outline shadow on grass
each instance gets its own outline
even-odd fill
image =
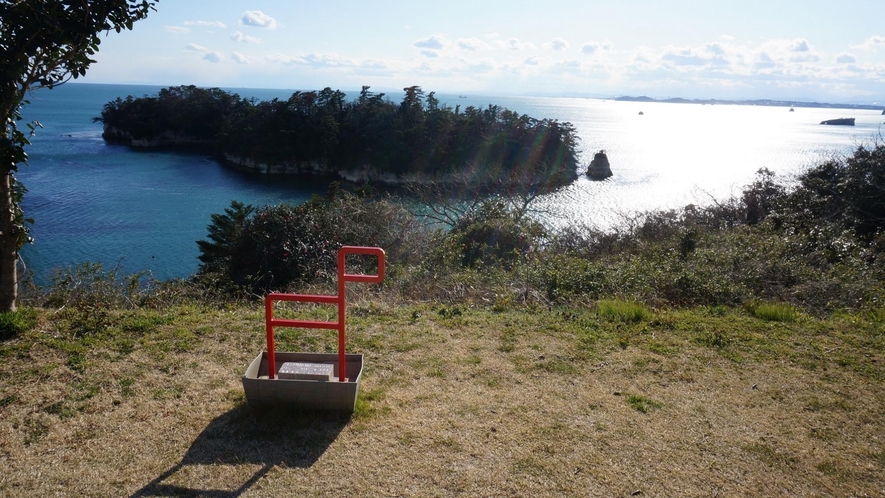
[[[302,412],[292,408],[280,408],[256,410],[242,404],[210,422],[192,444],[180,462],[134,493],[131,497],[164,496],[184,496],[233,497],[241,495],[268,473],[275,466],[280,465],[291,468],[310,468],[338,436],[350,419],[351,413]],[[182,476],[175,476],[180,472],[188,474],[188,466],[237,466],[245,464],[260,465],[260,469],[235,489],[226,490],[194,488],[165,482],[183,480]]]

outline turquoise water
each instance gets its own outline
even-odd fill
[[[36,219],[32,232],[36,243],[23,248],[22,257],[38,282],[46,282],[53,269],[95,260],[110,266],[119,264],[125,274],[146,269],[159,279],[189,277],[198,267],[196,240],[204,238],[211,213],[220,213],[234,200],[259,205],[302,201],[326,189],[325,183],[317,179],[268,177],[230,170],[199,154],[136,151],[103,142],[100,125],[91,122],[107,101],[119,97],[155,94],[161,87],[70,84],[32,94],[24,116],[44,124],[29,148],[30,165],[21,169],[19,177],[29,190],[23,203],[27,216]],[[598,148],[607,151],[615,176],[606,182],[591,182],[583,178],[559,192],[540,199],[537,205],[553,223],[582,223],[605,228],[615,225],[639,211],[680,206],[690,202],[702,204],[734,194],[763,166],[787,177],[833,154],[848,154],[856,145],[873,139],[884,119],[879,112],[797,108],[794,113],[778,107],[714,106],[620,102],[591,99],[439,95],[441,101],[452,105],[484,107],[491,103],[539,118],[552,118],[574,123],[580,138],[584,164]],[[288,98],[292,90],[229,89],[241,95],[261,99]],[[844,116],[857,118],[856,127],[819,126],[821,120]]]
[[[211,213],[221,213],[234,200],[259,205],[302,201],[325,190],[325,184],[314,179],[272,178],[229,170],[200,154],[132,151],[126,147],[106,144],[101,137],[101,125],[92,123],[91,118],[98,115],[104,103],[118,96],[152,94],[160,88],[105,85],[68,85],[49,91],[35,92],[30,99],[32,104],[26,108],[25,118],[40,120],[43,126],[28,149],[30,164],[20,170],[19,177],[29,190],[25,197],[24,208],[27,216],[36,219],[31,231],[36,243],[22,249],[23,260],[38,282],[46,282],[54,268],[70,266],[85,261],[99,261],[108,266],[119,265],[126,274],[147,268],[159,279],[191,276],[198,267],[196,240],[204,238]]]

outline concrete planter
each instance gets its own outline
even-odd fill
[[[355,407],[363,365],[363,354],[346,354],[346,366],[347,380],[343,382],[338,381],[338,353],[309,353],[275,352],[277,370],[286,362],[293,362],[327,364],[333,366],[333,380],[269,379],[267,353],[262,351],[251,363],[242,377],[242,381],[248,405],[256,407],[285,405],[296,406],[303,409],[352,412]]]

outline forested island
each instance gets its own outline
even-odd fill
[[[355,182],[408,183],[461,181],[467,179],[475,184],[530,184],[549,189],[568,184],[577,177],[577,138],[572,124],[549,119],[537,119],[491,104],[483,110],[472,106],[463,109],[442,104],[432,91],[426,95],[419,86],[406,87],[399,105],[364,85],[357,98],[348,102],[341,90],[295,91],[288,100],[259,101],[215,88],[200,88],[191,85],[165,88],[153,96],[119,98],[106,104],[96,121],[104,123],[104,139],[137,147],[196,147],[207,150],[227,165],[263,173],[328,175]]]

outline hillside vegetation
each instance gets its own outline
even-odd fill
[[[208,239],[200,242],[202,266],[196,280],[232,292],[260,293],[310,285],[333,285],[336,249],[342,245],[371,245],[386,248],[391,272],[384,293],[442,302],[507,302],[545,305],[594,302],[599,299],[616,298],[667,306],[743,306],[758,301],[782,302],[818,314],[839,309],[860,309],[881,303],[885,260],[885,146],[880,144],[867,148],[861,147],[850,157],[832,160],[807,170],[794,183],[786,184],[764,169],[739,197],[706,206],[637,215],[631,224],[606,233],[575,225],[556,230],[537,221],[521,203],[501,196],[487,196],[473,203],[451,203],[448,211],[421,208],[421,219],[407,210],[403,201],[375,196],[366,188],[352,194],[332,186],[328,194],[298,206],[281,205],[256,208],[235,203],[226,213],[214,215]],[[429,215],[436,223],[424,223]]]
[[[5,468],[0,494],[169,495],[391,495],[732,496],[736,495],[877,496],[885,487],[885,306],[882,301],[885,272],[885,146],[877,143],[810,169],[794,181],[785,183],[764,169],[739,197],[708,206],[645,214],[614,233],[577,228],[555,231],[530,217],[524,203],[493,196],[446,211],[449,227],[428,226],[398,203],[364,189],[350,193],[336,189],[301,206],[252,207],[237,203],[213,217],[201,249],[201,271],[188,282],[151,282],[143,274],[124,277],[90,263],[59,272],[51,287],[32,292],[30,306],[0,317],[0,456]],[[389,251],[388,274],[383,285],[354,284],[348,291],[348,349],[367,356],[356,412],[340,416],[287,409],[256,412],[247,407],[239,380],[250,360],[264,349],[264,309],[257,297],[272,289],[334,294],[334,264],[328,257],[342,244],[380,245]],[[277,331],[278,350],[332,352],[337,344],[330,332],[287,329]],[[320,306],[293,306],[280,312],[310,319],[330,319],[335,310]],[[373,271],[370,261],[348,261],[353,270]]]

